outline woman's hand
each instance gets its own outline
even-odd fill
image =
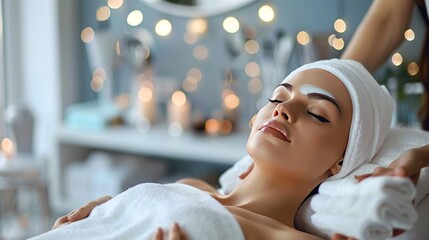
[[[355,177],[358,182],[360,182],[369,177],[384,176],[409,177],[416,185],[418,180],[420,172],[422,168],[429,167],[429,145],[418,148],[410,149],[406,151],[397,159],[392,162],[387,168],[383,167],[379,167],[372,173],[356,176]],[[332,237],[333,240],[350,240],[354,239],[340,234],[334,234]],[[404,232],[404,230],[398,229],[394,229],[393,236],[397,236]]]
[[[171,227],[168,236],[168,240],[187,240],[187,237],[180,227],[177,223],[174,223]],[[152,240],[164,240],[164,233],[162,228],[158,228],[153,237]]]
[[[404,152],[399,158],[395,160],[386,168],[378,167],[373,173],[356,176],[356,178],[359,182],[369,177],[374,176],[387,176],[408,177],[416,184],[418,180],[420,172],[422,168],[429,167],[429,145],[418,148],[410,149]]]
[[[95,207],[100,205],[108,201],[113,197],[110,196],[105,196],[93,201],[92,201],[86,204],[86,205],[75,210],[66,215],[61,217],[56,220],[52,229],[54,229],[68,224],[72,222],[78,221],[88,217],[91,212]]]

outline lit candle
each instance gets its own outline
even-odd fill
[[[224,120],[228,120],[231,124],[232,125],[232,129],[235,129],[236,125],[238,122],[239,115],[238,108],[240,104],[240,100],[238,96],[233,92],[231,91],[223,96],[223,118]]]
[[[3,138],[1,142],[1,150],[4,155],[6,159],[12,159],[12,156],[13,158],[15,152],[14,149],[14,145],[11,139],[7,138]]]
[[[156,102],[153,89],[152,84],[150,81],[146,81],[142,83],[138,93],[138,109],[139,117],[146,120],[150,123],[152,123],[156,121],[157,114],[156,107]]]
[[[168,121],[170,125],[177,125],[181,126],[183,130],[189,127],[189,122],[191,109],[191,105],[189,101],[187,101],[186,95],[181,91],[175,91],[172,95],[171,99],[168,104],[167,114],[168,116]]]

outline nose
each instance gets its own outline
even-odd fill
[[[295,122],[295,119],[292,112],[290,104],[286,103],[288,102],[284,102],[277,105],[273,112],[273,117],[278,118],[279,118],[283,121],[287,121],[291,123]]]

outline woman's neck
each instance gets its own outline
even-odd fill
[[[322,176],[318,179],[314,179],[310,181],[300,180],[285,177],[263,172],[256,164],[254,168],[250,173],[236,188],[231,194],[224,198],[225,204],[240,207],[261,215],[274,219],[281,223],[290,227],[294,227],[294,218],[297,211],[303,201],[324,177]]]

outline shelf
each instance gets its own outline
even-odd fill
[[[246,154],[246,144],[249,132],[243,131],[238,132],[225,136],[216,136],[198,135],[190,133],[185,133],[179,137],[173,137],[169,135],[165,126],[161,125],[153,128],[146,132],[142,133],[131,127],[117,127],[111,128],[101,131],[90,131],[70,129],[66,127],[62,127],[57,131],[56,138],[59,143],[80,146],[80,147],[101,149],[141,155],[175,159],[212,163],[226,164],[230,165],[236,162]]]
[[[55,147],[50,168],[50,178],[49,182],[51,191],[50,196],[54,210],[63,213],[68,212],[84,204],[81,202],[76,202],[66,197],[64,181],[65,170],[70,163],[86,158],[91,151],[96,150],[100,150],[110,152],[117,152],[147,157],[167,159],[173,161],[187,161],[231,166],[246,154],[246,144],[249,132],[243,131],[239,131],[226,136],[220,136],[198,135],[190,133],[185,133],[179,137],[172,137],[168,132],[165,126],[160,124],[155,126],[148,131],[143,133],[138,131],[134,128],[125,126],[109,128],[101,131],[94,131],[71,129],[64,126],[56,130],[54,137]]]

